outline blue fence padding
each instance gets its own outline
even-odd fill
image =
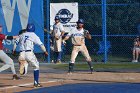
[[[47,9],[46,16],[47,19],[46,23],[47,31],[50,31],[50,0],[46,0],[47,2],[46,1],[47,5]],[[51,52],[50,47],[50,34],[47,34],[47,45],[46,43],[48,54],[47,61],[49,64],[51,59],[50,58],[50,50]]]
[[[104,45],[104,41],[100,41],[99,44],[99,49],[97,53],[98,54],[104,53],[104,47],[105,49]],[[105,42],[107,43],[106,46],[107,44],[106,49],[107,53],[111,51],[110,50],[111,46],[110,41]]]

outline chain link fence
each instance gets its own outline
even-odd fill
[[[137,35],[139,35],[137,27],[140,22],[140,1],[136,0],[107,0],[106,5],[107,10],[106,11],[106,15],[107,37],[107,51],[108,57],[107,55],[108,62],[129,62],[133,59],[132,58],[133,40],[135,39]],[[102,13],[102,0],[57,0],[52,0],[49,2],[54,3],[60,3],[67,2],[65,3],[72,2],[78,2],[79,6],[78,5],[79,11],[79,18],[81,18],[85,20],[85,29],[89,30],[92,35],[92,40],[86,40],[86,45],[93,60],[93,61],[98,62],[104,62],[104,51],[103,34],[104,36],[102,29],[103,29],[102,20],[103,20]],[[70,61],[70,58],[72,50],[72,45],[70,41],[67,41],[67,45],[63,47],[62,60],[63,62],[67,62]],[[80,53],[76,60],[78,62],[84,62],[85,60],[84,58]],[[52,54],[51,59],[53,59],[53,55]]]
[[[122,1],[122,3],[117,2],[117,0],[115,1],[113,5],[113,2],[109,3],[107,7],[107,40],[110,41],[111,45],[111,53],[108,57],[108,61],[113,62],[131,62],[132,58],[132,56],[133,42],[137,35],[139,35],[139,33],[137,27],[139,25],[140,21],[140,2],[138,2],[130,0],[124,0],[124,2]]]
[[[107,29],[106,27],[107,33],[107,61],[110,62],[131,62],[132,58],[133,41],[139,33],[137,27],[140,23],[140,1],[136,0],[107,0],[106,9],[107,7],[106,14],[106,23]],[[78,2],[79,16],[79,18],[81,18],[85,20],[85,29],[89,30],[92,36],[92,40],[86,40],[86,45],[91,56],[94,62],[104,62],[104,46],[103,39],[104,33],[103,35],[103,30],[102,19],[103,21],[102,12],[102,0],[50,0],[50,3],[65,3],[63,2],[69,3],[74,2]],[[62,62],[69,62],[70,60],[72,49],[72,45],[70,40],[68,40],[66,46],[63,46],[62,57]],[[46,60],[46,57],[41,53],[37,53],[36,55],[39,61],[41,61],[41,62]],[[76,58],[76,62],[85,62],[85,58],[79,53],[78,57]],[[47,8],[46,1],[48,0],[44,0],[44,21],[45,25],[47,20],[46,15],[46,6]],[[46,46],[47,45],[47,41],[50,41],[47,38],[47,33],[45,33],[44,41]],[[52,62],[54,58],[54,56],[53,51],[51,51],[50,58]],[[17,60],[19,56],[12,56],[10,52],[9,55],[13,58],[11,59]],[[46,29],[46,24],[45,27]]]
[[[107,61],[110,62],[129,62],[133,59],[132,58],[133,40],[135,39],[137,35],[140,35],[140,31],[138,31],[138,25],[140,25],[140,1],[138,0],[106,0],[106,28],[107,34],[106,32],[107,38],[106,36],[107,41],[107,45],[106,49],[107,53]],[[85,20],[85,29],[89,30],[92,36],[92,40],[86,40],[86,45],[91,56],[94,62],[104,62],[104,54],[105,56],[104,49],[104,44],[103,40],[104,36],[103,29],[103,21],[102,10],[103,6],[102,1],[104,0],[50,0],[50,3],[64,3],[78,2],[79,16],[79,18],[81,18]],[[72,50],[72,45],[70,40],[68,40],[66,46],[63,46],[62,57],[62,62],[66,62],[70,61],[71,54]],[[47,22],[47,21],[48,20],[46,16],[47,10],[47,6],[46,1],[48,0],[44,0],[44,24],[48,23]],[[45,61],[46,57],[41,53],[37,53],[36,55],[39,61]],[[76,60],[78,62],[83,62],[85,61],[84,57],[80,54],[79,54]],[[44,41],[46,46],[49,40],[47,37],[47,33],[45,33]],[[13,58],[11,59],[17,60],[19,56],[12,56],[10,52],[9,55]],[[51,62],[54,58],[54,55],[52,51],[50,56]],[[46,27],[46,25],[45,25],[45,29]]]

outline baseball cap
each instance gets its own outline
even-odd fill
[[[57,16],[56,15],[55,20],[60,20],[59,16]]]
[[[79,23],[84,24],[84,20],[83,19],[79,19],[76,23]]]
[[[31,23],[28,24],[26,30],[27,28],[27,32],[35,32],[35,25]]]

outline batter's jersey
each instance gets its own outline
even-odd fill
[[[34,44],[41,45],[43,44],[38,36],[33,32],[25,32],[27,33],[23,33],[20,37],[19,40],[20,44],[23,48],[25,50],[29,50],[33,51],[34,49]]]
[[[54,24],[53,26],[53,30],[52,35],[56,37],[59,37],[60,36],[62,31],[64,31],[63,25],[59,22],[58,24]]]
[[[2,43],[5,38],[5,35],[4,34],[0,34],[0,50],[3,50],[3,44]]]
[[[70,36],[72,40],[72,44],[75,45],[80,45],[85,44],[85,35],[88,31],[85,32],[85,30],[83,28],[80,30],[76,28],[73,28],[68,34],[68,36]]]

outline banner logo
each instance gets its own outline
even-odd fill
[[[31,0],[28,0],[27,4],[26,1],[27,0],[13,0],[13,2],[12,2],[9,0],[0,0],[0,2],[2,6],[2,10],[0,10],[2,12],[3,10],[3,14],[7,28],[8,32],[11,32],[13,24],[14,20],[13,22],[14,17],[15,9],[16,11],[16,6],[17,6],[20,19],[22,28],[26,28],[28,21],[29,15],[31,4]]]
[[[60,9],[56,15],[57,16],[59,16],[60,20],[61,23],[64,24],[68,23],[73,17],[73,14],[67,9],[61,9],[61,11]]]

